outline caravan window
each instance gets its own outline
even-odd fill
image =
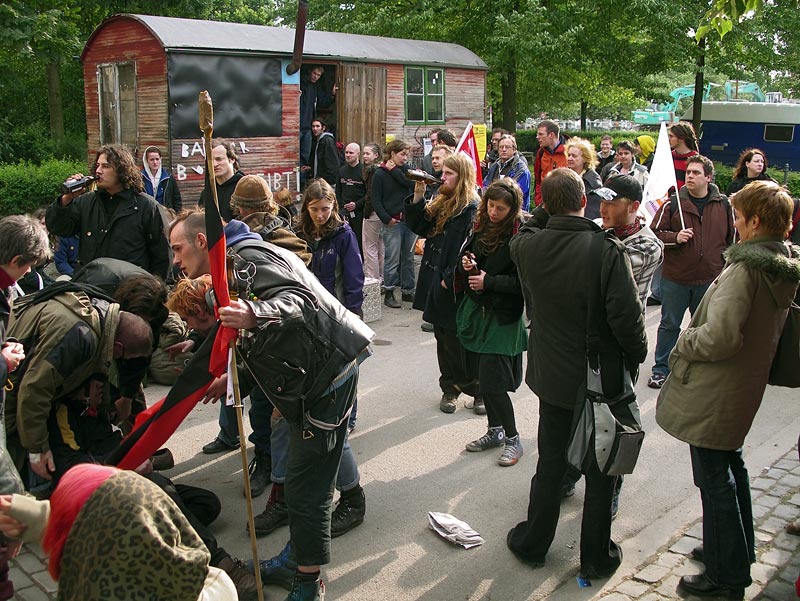
[[[435,124],[445,122],[444,105],[444,70],[439,68],[407,67],[405,71],[406,122],[413,123]]]
[[[764,133],[763,140],[769,142],[781,142],[788,143],[793,141],[794,125],[788,124],[766,124],[764,127]]]
[[[137,145],[137,135],[138,131],[137,114],[135,62],[130,62],[99,65],[97,69],[100,124],[100,144],[107,144],[113,143],[126,145],[133,150]]]

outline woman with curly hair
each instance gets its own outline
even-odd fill
[[[599,174],[594,170],[598,163],[597,153],[593,144],[587,140],[577,137],[568,139],[565,147],[567,156],[567,166],[582,177],[586,191],[587,201],[584,217],[591,219],[600,218],[600,197],[592,192],[602,186],[602,181]]]
[[[440,411],[452,414],[456,409],[456,402],[460,392],[473,396],[477,396],[477,383],[474,376],[465,369],[464,352],[456,333],[457,298],[454,283],[460,250],[472,227],[478,203],[474,165],[464,154],[458,153],[444,159],[439,194],[430,202],[424,202],[425,184],[418,181],[413,194],[405,200],[405,216],[407,225],[413,233],[426,239],[413,308],[423,311],[423,319],[434,326],[440,375],[439,382],[443,394],[440,403]],[[474,411],[482,415],[485,411],[482,400],[476,397]]]
[[[756,148],[749,148],[742,152],[733,173],[732,181],[726,190],[726,195],[729,196],[739,191],[751,182],[756,181],[775,181],[766,173],[768,164],[766,156],[763,151]]]
[[[488,421],[488,430],[483,436],[467,444],[466,451],[479,452],[495,447],[505,447],[497,462],[502,466],[514,466],[524,452],[516,427],[514,411],[509,392],[515,392],[522,382],[522,353],[527,347],[527,338],[522,316],[524,302],[515,264],[511,260],[509,242],[521,225],[522,192],[514,180],[507,178],[493,182],[486,190],[479,208],[474,228],[461,255],[457,282],[465,283],[466,293],[458,309],[457,316],[458,337],[465,350],[469,371],[478,377],[480,395],[484,400]]]

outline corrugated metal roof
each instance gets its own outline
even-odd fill
[[[457,44],[309,30],[305,34],[304,57],[315,59],[386,63],[436,65],[480,69],[488,69],[486,63],[475,53]],[[113,16],[109,19],[131,18],[141,22],[157,37],[166,49],[251,52],[291,56],[294,41],[295,29],[244,24],[133,14]]]

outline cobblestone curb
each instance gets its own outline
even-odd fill
[[[756,477],[751,477],[751,491],[755,532],[757,562],[750,567],[753,584],[745,590],[745,599],[764,601],[789,601],[796,598],[794,583],[800,573],[800,537],[785,533],[786,524],[800,517],[800,463],[796,446]],[[681,598],[675,590],[681,576],[702,572],[703,565],[688,558],[691,551],[702,542],[702,522],[698,519],[677,534],[653,556],[639,566],[631,576],[604,591],[596,598],[605,601],[656,601]]]

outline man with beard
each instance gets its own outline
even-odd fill
[[[80,265],[85,265],[98,257],[110,257],[130,262],[163,279],[169,269],[169,250],[159,206],[153,198],[143,193],[142,176],[129,151],[121,145],[105,145],[98,150],[95,160],[95,173],[97,190],[86,193],[82,190],[60,196],[46,209],[46,226],[52,234],[64,237],[79,236],[78,260]],[[81,179],[84,175],[76,174],[70,179]]]

